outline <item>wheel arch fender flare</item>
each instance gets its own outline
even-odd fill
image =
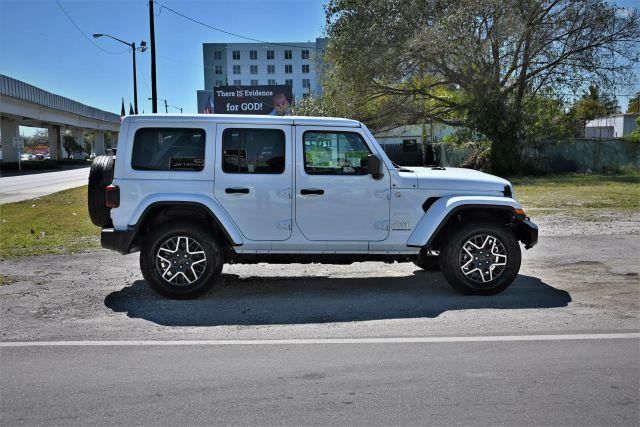
[[[131,223],[138,225],[148,212],[159,206],[173,206],[177,205],[186,206],[193,206],[203,208],[217,224],[228,239],[234,246],[241,246],[243,243],[243,239],[239,229],[219,203],[215,199],[201,195],[177,194],[155,194],[144,199],[138,206],[131,217]]]
[[[432,204],[423,215],[409,237],[406,244],[410,247],[427,247],[437,235],[440,230],[453,215],[462,210],[471,208],[492,209],[500,209],[512,211],[515,209],[521,209],[521,205],[517,201],[512,198],[495,196],[445,196],[437,200]]]

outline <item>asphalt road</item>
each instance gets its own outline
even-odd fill
[[[524,253],[522,269],[514,284],[502,294],[489,297],[468,297],[453,292],[439,273],[422,272],[411,264],[356,263],[352,265],[226,265],[219,286],[195,301],[170,301],[158,297],[140,277],[137,253],[125,256],[103,250],[84,254],[0,260],[0,270],[11,282],[0,289],[0,425],[179,424],[206,424],[441,425],[448,424],[639,425],[640,353],[640,214],[600,212],[580,222],[560,215],[535,218],[541,227],[540,245]]]
[[[22,347],[2,348],[2,424],[7,425],[133,424],[142,425],[172,424],[279,425],[337,424],[346,425],[449,425],[453,424],[554,425],[637,425],[639,380],[638,339],[621,339],[450,343],[324,344],[190,346]]]
[[[59,171],[0,177],[0,204],[9,203],[35,198],[60,191],[85,185],[88,183],[89,169],[88,167]]]

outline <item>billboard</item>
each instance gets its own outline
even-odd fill
[[[288,85],[259,85],[257,86],[217,86],[211,91],[201,91],[205,92],[201,98],[205,101],[201,105],[199,101],[199,113],[210,114],[247,114],[270,115],[285,115],[289,113],[290,107],[293,102],[292,88]]]

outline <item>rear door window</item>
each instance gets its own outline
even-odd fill
[[[133,144],[131,165],[134,170],[161,171],[200,171],[204,168],[206,135],[204,129],[178,128],[143,128],[136,131]]]
[[[284,172],[285,164],[285,134],[282,130],[276,129],[232,128],[226,128],[222,136],[222,170],[226,173],[261,174],[280,174]]]

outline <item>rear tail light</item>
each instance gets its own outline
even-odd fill
[[[112,184],[105,187],[105,204],[107,208],[115,208],[119,207],[120,201],[120,190],[118,186]]]

